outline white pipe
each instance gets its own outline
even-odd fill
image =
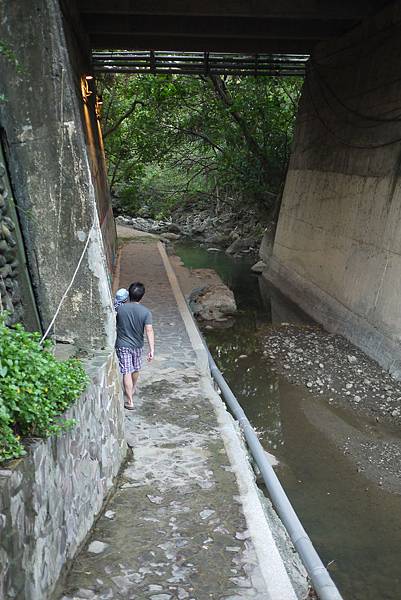
[[[245,438],[255,461],[258,466],[271,499],[309,575],[315,590],[321,600],[344,600],[316,551],[309,537],[305,531],[280,482],[266,457],[265,452],[254,430],[237,400],[217,366],[205,342],[211,374],[221,391],[224,399],[241,426]]]

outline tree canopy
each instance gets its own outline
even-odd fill
[[[98,85],[103,97],[103,131],[112,192],[119,197],[117,208],[131,214],[146,205],[154,215],[167,213],[173,205],[196,196],[202,196],[209,201],[224,200],[253,202],[268,212],[273,209],[285,174],[302,80],[298,78],[238,77],[163,75],[115,75],[107,74],[99,80]]]

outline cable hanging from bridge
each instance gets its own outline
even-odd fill
[[[379,124],[388,123],[401,122],[401,115],[393,117],[386,117],[379,115],[371,115],[364,113],[362,113],[345,103],[338,95],[333,88],[328,82],[326,78],[324,78],[316,65],[315,61],[311,58],[308,64],[312,70],[319,84],[323,85],[338,103],[348,112],[364,120],[376,122],[377,126],[381,125]],[[368,128],[369,126],[365,126],[360,124],[355,124],[356,127],[364,127]],[[396,78],[393,82],[401,81],[401,78]],[[325,98],[326,102],[330,107],[329,103]],[[369,127],[373,127],[376,125],[373,125]],[[333,112],[335,112],[333,108]]]
[[[311,85],[308,76],[305,79],[306,84],[306,88],[308,92],[309,97],[316,116],[324,128],[341,144],[347,147],[352,148],[359,149],[372,150],[396,144],[401,142],[401,137],[396,138],[392,140],[378,144],[355,144],[348,141],[337,134],[333,129],[325,120],[321,115],[316,105],[315,99],[311,89]],[[331,110],[330,104],[328,105]],[[336,115],[339,119],[338,115]]]

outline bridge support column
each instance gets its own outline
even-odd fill
[[[310,59],[298,117],[295,141],[273,248],[268,277],[305,310],[329,329],[343,334],[396,375],[401,376],[401,183],[400,179],[401,157],[401,34],[401,2],[396,2],[343,37],[319,46]]]
[[[70,11],[68,4],[53,0],[23,0],[7,4],[7,17],[0,20],[0,39],[2,43],[0,78],[3,98],[0,104],[1,133],[26,250],[33,285],[43,328],[49,324],[73,275],[89,236],[89,244],[73,285],[55,323],[56,338],[86,347],[103,346],[113,341],[114,320],[110,291],[110,265],[114,239],[114,232],[98,124],[94,108],[96,95],[91,81],[87,81],[89,53],[73,12],[62,13],[61,5]]]

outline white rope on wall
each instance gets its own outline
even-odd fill
[[[54,324],[64,302],[74,282],[85,254],[88,247],[91,235],[94,229],[95,225],[93,224],[89,232],[81,255],[74,272],[71,280],[64,293],[62,297],[55,313],[39,343],[40,345],[45,340]]]

